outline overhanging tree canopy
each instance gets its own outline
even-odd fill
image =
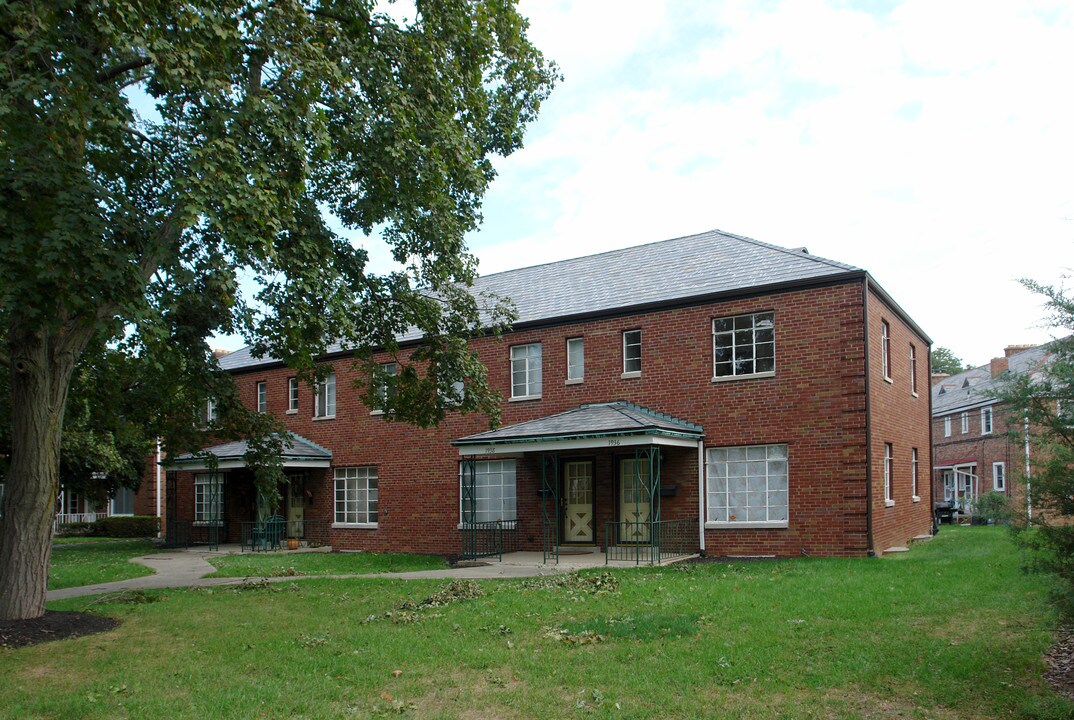
[[[411,20],[397,20],[373,2],[346,0],[111,0],[59,0],[25,3],[0,1],[0,247],[0,326],[11,376],[12,452],[0,534],[0,619],[42,614],[63,413],[71,375],[90,341],[122,338],[123,348],[149,363],[159,354],[177,360],[183,372],[221,390],[204,339],[210,332],[241,332],[260,350],[310,373],[315,359],[333,341],[366,353],[372,347],[394,348],[394,335],[412,327],[425,334],[411,372],[401,373],[396,418],[435,423],[453,399],[428,391],[466,377],[465,411],[493,409],[483,367],[460,339],[508,317],[495,300],[486,315],[466,289],[476,270],[463,236],[478,225],[480,200],[495,173],[489,157],[513,153],[554,81],[556,71],[526,39],[526,21],[504,0],[418,0]],[[366,271],[367,254],[336,232],[337,226],[384,239],[401,269],[380,275]],[[255,306],[244,305],[235,280],[240,270],[252,274],[260,288]],[[139,113],[136,99],[149,98],[153,111]]]

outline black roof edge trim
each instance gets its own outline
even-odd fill
[[[932,345],[933,341],[929,336],[905,311],[876,281],[870,274],[869,277],[869,286],[887,306],[888,305],[897,316],[920,336],[927,344]]]

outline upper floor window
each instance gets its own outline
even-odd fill
[[[333,372],[315,386],[315,417],[334,417],[336,413],[336,376]]]
[[[511,398],[523,398],[540,397],[542,393],[542,347],[540,343],[533,343],[529,344],[513,346],[510,350],[512,383]]]
[[[911,459],[911,481],[912,497],[916,499],[919,497],[918,486],[918,453],[917,448],[912,448]]]
[[[383,411],[390,401],[394,400],[396,396],[397,390],[395,383],[395,378],[398,374],[398,363],[384,363],[380,367],[384,375],[378,382],[377,389],[377,397],[379,401],[379,407],[373,412]]]
[[[567,360],[567,381],[583,382],[584,376],[584,338],[579,337],[577,338],[570,338],[566,340]]]
[[[641,372],[642,362],[641,352],[642,330],[632,330],[623,332],[623,374],[638,374]]]
[[[267,382],[263,381],[257,383],[256,389],[257,391],[257,408],[258,412],[263,413],[267,412]]]
[[[204,404],[199,412],[200,427],[207,427],[217,421],[218,417],[218,409],[215,399],[211,398],[204,401]]]
[[[911,391],[915,396],[917,393],[917,379],[916,356],[916,349],[914,345],[910,343],[909,348],[910,376],[910,387]]]
[[[961,421],[961,433],[966,435],[969,431],[969,416],[968,412],[962,412],[960,417]]]
[[[894,504],[893,493],[893,446],[889,443],[885,443],[884,468],[884,481],[885,503],[890,506]]]
[[[944,416],[944,436],[949,438],[952,434],[952,420],[950,416]]]
[[[774,373],[774,312],[764,312],[717,319],[713,319],[713,340],[714,356],[713,375],[715,379]]]
[[[298,408],[298,381],[297,377],[290,377],[288,380],[288,412],[297,412]]]
[[[883,377],[888,380],[891,380],[890,325],[886,321],[882,321],[881,325],[882,333],[882,363]]]
[[[981,408],[981,434],[991,434],[993,430],[993,420],[992,407]]]
[[[993,462],[993,490],[999,492],[1005,492],[1005,462]]]

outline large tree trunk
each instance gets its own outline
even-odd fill
[[[51,538],[57,492],[62,426],[66,396],[74,366],[89,337],[88,331],[77,332],[78,338],[70,335],[24,334],[15,331],[9,335],[12,403],[12,450],[0,521],[0,620],[30,619],[44,615],[51,546]]]

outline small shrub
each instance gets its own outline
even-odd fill
[[[159,531],[158,518],[150,516],[114,516],[100,519],[90,524],[89,534],[102,537],[127,537],[134,538],[155,537]]]
[[[985,494],[974,500],[972,524],[986,524],[990,521],[995,524],[1009,524],[1013,517],[1014,513],[1010,500],[1005,494],[993,491]]]
[[[87,536],[91,534],[92,527],[92,523],[84,522],[70,522],[59,525],[56,534],[59,537],[76,537]]]

